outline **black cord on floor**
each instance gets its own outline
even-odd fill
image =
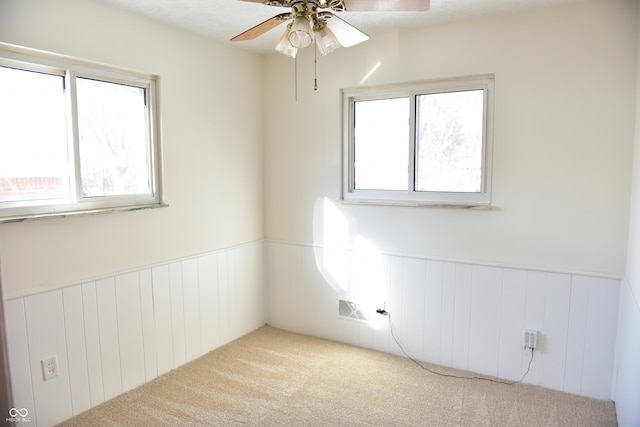
[[[534,349],[531,347],[531,355],[526,372],[524,374],[518,381],[507,381],[483,377],[473,376],[461,376],[443,373],[435,371],[423,365],[417,360],[410,356],[404,347],[396,336],[391,318],[391,314],[385,310],[378,310],[378,313],[388,316],[388,320],[392,337],[405,356],[419,367],[428,372],[440,376],[458,379],[478,380],[507,385],[512,385],[521,383],[528,374],[529,373],[534,356]]]

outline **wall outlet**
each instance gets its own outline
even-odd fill
[[[57,355],[53,355],[41,361],[44,382],[58,376],[59,374],[58,366]]]
[[[535,349],[537,346],[537,339],[538,331],[536,330],[524,330],[523,337],[523,345],[525,350],[531,349]]]

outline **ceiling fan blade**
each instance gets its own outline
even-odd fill
[[[349,47],[365,41],[369,39],[369,36],[368,36],[350,24],[335,15],[331,14],[331,17],[326,20],[326,25],[334,34],[341,45],[345,47]]]
[[[356,11],[396,11],[400,12],[405,11],[428,11],[430,6],[430,0],[344,0],[345,7],[345,11],[349,12]]]
[[[284,7],[289,7],[288,2],[287,0],[239,0],[241,1],[257,3],[261,3],[266,5]]]
[[[254,39],[272,29],[276,27],[291,17],[291,13],[282,13],[271,18],[234,37],[230,41],[241,41],[250,40]]]

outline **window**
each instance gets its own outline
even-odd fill
[[[342,199],[348,202],[380,204],[460,206],[471,207],[489,205],[491,200],[491,157],[493,76],[481,76],[461,79],[444,80],[380,87],[343,89],[344,136],[343,185]]]
[[[158,206],[162,204],[161,192],[159,123],[156,96],[157,77],[56,55],[0,44],[0,221],[101,210],[124,209]]]

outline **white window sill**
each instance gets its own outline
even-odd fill
[[[5,223],[21,222],[35,220],[55,218],[62,218],[76,216],[92,215],[116,212],[125,212],[149,209],[154,209],[158,208],[169,207],[168,204],[161,203],[159,204],[149,204],[119,207],[77,211],[59,212],[50,213],[28,214],[4,217],[0,217],[0,224]]]
[[[436,208],[470,209],[475,210],[491,210],[492,208],[491,204],[481,203],[467,203],[463,202],[457,203],[446,202],[424,201],[387,200],[367,199],[342,199],[338,201],[344,205],[359,205],[382,206],[413,207]]]

